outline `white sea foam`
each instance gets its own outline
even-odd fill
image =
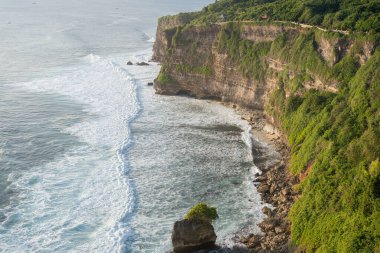
[[[261,211],[263,205],[259,204],[261,200],[260,194],[257,192],[257,188],[254,184],[255,174],[260,172],[259,168],[255,164],[249,168],[249,172],[247,173],[244,181],[243,182],[244,187],[246,196],[249,201],[256,204],[249,207],[250,208],[244,211],[250,217],[246,220],[254,219],[253,224],[240,228],[240,232],[246,236],[254,232],[259,231],[257,224],[265,217]],[[252,128],[251,127],[246,120],[241,119],[241,118],[233,109],[222,106],[219,104],[214,104],[212,108],[218,112],[219,118],[222,114],[225,118],[225,121],[233,123],[243,130],[241,134],[241,139],[246,145],[248,150],[246,160],[249,161],[253,161],[253,155],[252,151],[253,145],[252,139],[253,137],[251,132]],[[235,239],[235,234],[227,236],[225,242],[229,247],[238,242]]]
[[[59,93],[69,97],[84,105],[89,116],[83,121],[64,130],[65,132],[76,136],[84,143],[81,147],[73,149],[58,160],[20,175],[12,174],[10,190],[20,191],[19,202],[6,210],[7,218],[0,230],[0,248],[7,252],[48,250],[53,251],[82,252],[162,252],[170,249],[170,231],[174,217],[178,218],[189,204],[200,196],[216,202],[223,218],[215,224],[221,241],[232,237],[231,233],[243,228],[247,232],[257,231],[254,224],[262,218],[260,199],[251,180],[257,170],[254,166],[247,173],[242,170],[248,169],[238,162],[252,162],[250,125],[231,109],[217,103],[183,98],[154,96],[152,89],[145,86],[158,72],[159,66],[152,62],[149,66],[126,66],[127,59],[134,62],[149,61],[150,49],[142,52],[107,59],[92,54],[83,58],[83,66],[73,73],[49,79],[25,83],[21,86],[35,91]],[[150,124],[140,125],[137,130],[148,131],[140,136],[144,140],[131,150],[130,124],[139,113],[138,96],[143,96],[147,115],[141,114],[144,122],[149,119]],[[197,126],[219,126],[224,124],[237,126],[243,130],[238,143],[239,136],[193,129]],[[169,186],[182,180],[192,182],[202,189],[189,199],[182,200],[185,188]],[[220,162],[221,167],[210,167],[187,160],[187,153]],[[168,174],[172,172],[164,170],[170,163],[192,175],[188,179]],[[207,176],[216,181],[219,175],[226,175],[225,179],[210,185],[202,180]],[[145,138],[157,138],[151,141],[161,146],[150,152],[149,143]],[[237,188],[229,180],[235,181],[237,175],[245,175]],[[134,160],[131,179],[129,175],[129,158],[129,154]],[[178,151],[185,153],[179,158],[170,157]],[[160,132],[160,125],[174,129]],[[193,134],[199,135],[194,139],[183,138]],[[216,174],[216,178],[207,173],[207,169]],[[230,156],[234,162],[222,161]],[[172,110],[172,106],[183,108],[178,111]],[[183,125],[189,127],[187,131],[180,130]],[[183,150],[182,142],[190,142],[185,145],[187,150]],[[193,182],[194,175],[202,176]],[[213,140],[221,144],[216,148]],[[135,209],[139,199],[139,212]],[[176,140],[172,140],[174,134],[179,136]],[[203,143],[202,139],[212,141]],[[139,95],[139,89],[145,90]],[[156,169],[155,173],[151,174],[152,169]],[[17,233],[17,238],[10,237]],[[236,216],[236,220],[228,219]],[[134,185],[135,179],[139,186]],[[231,239],[231,244],[237,243]],[[159,131],[158,136],[153,133]]]
[[[148,41],[149,42],[154,43],[155,41],[155,37],[151,37]]]
[[[148,89],[146,83],[155,77],[159,67],[153,63],[146,67],[126,66],[126,61],[147,62],[151,56],[151,50],[135,53],[142,48],[151,47],[157,18],[165,13],[196,10],[211,0],[181,1],[177,0],[168,5],[157,4],[157,0],[133,1],[109,0],[106,6],[89,1],[68,0],[57,4],[52,1],[44,0],[35,5],[28,5],[11,0],[2,0],[0,5],[11,12],[3,12],[1,26],[5,40],[1,44],[0,66],[4,68],[0,80],[14,86],[16,82],[36,79],[40,80],[20,84],[21,88],[44,93],[54,105],[57,93],[83,104],[87,113],[81,122],[63,130],[67,134],[75,136],[82,142],[82,146],[71,146],[71,141],[64,144],[72,148],[59,156],[47,157],[39,153],[34,159],[50,160],[47,164],[33,166],[27,163],[22,164],[23,170],[14,169],[7,179],[11,183],[5,192],[11,196],[10,203],[1,213],[5,213],[6,218],[0,217],[0,252],[162,252],[170,248],[170,233],[174,219],[179,218],[194,200],[206,198],[214,202],[223,217],[216,224],[219,238],[223,238],[227,231],[236,231],[246,219],[240,209],[250,207],[241,185],[231,184],[227,176],[233,176],[232,181],[240,175],[240,161],[248,160],[237,134],[233,137],[226,135],[233,145],[224,145],[224,134],[194,129],[208,124],[227,124],[241,120],[236,115],[230,120],[216,120],[226,114],[233,115],[230,110],[218,106],[220,113],[209,114],[191,110],[204,106],[204,110],[214,110],[203,101],[190,101],[180,98],[155,96],[151,86],[145,95],[146,118],[152,120],[138,129],[142,147],[134,152],[135,164],[125,156],[132,153],[137,143],[132,146],[129,125],[138,114],[140,106],[136,97],[136,92]],[[222,166],[207,165],[191,161],[190,156],[213,158]],[[37,150],[54,145],[34,144],[34,134],[32,140],[23,139]],[[187,195],[189,182],[194,183],[195,195]],[[3,158],[11,151],[8,147],[0,147],[4,152]],[[57,112],[61,120],[69,109]],[[172,135],[177,135],[176,143],[170,147]],[[201,182],[205,177],[213,181],[214,187],[210,187],[209,181]],[[202,143],[199,139],[201,135],[211,142]],[[113,55],[131,51],[131,55],[115,56]],[[184,132],[178,124],[189,124]],[[192,181],[192,175],[197,175],[200,182]],[[46,123],[36,119],[33,126]],[[187,146],[181,150],[177,148],[185,142]],[[184,153],[181,157],[173,157],[178,152]],[[185,181],[181,181],[186,173],[190,176]],[[165,170],[170,166],[176,166],[175,170]],[[134,167],[129,172],[129,161]],[[140,184],[139,197],[135,194]],[[64,107],[65,99],[58,103]],[[182,138],[194,134],[195,138]],[[139,211],[135,210],[138,198]],[[232,162],[222,160],[227,156]],[[78,60],[91,52],[95,53]],[[179,175],[177,167],[183,169]],[[156,131],[156,138],[150,133]],[[176,189],[171,186],[178,182]]]
[[[138,114],[140,108],[136,94],[135,80],[125,70],[115,63],[95,55],[90,55],[84,58],[84,65],[73,73],[55,78],[35,81],[21,84],[25,88],[37,91],[58,93],[69,97],[85,105],[90,116],[85,120],[65,130],[66,132],[76,136],[84,143],[81,147],[75,148],[58,160],[20,175],[10,175],[13,179],[9,188],[20,192],[18,204],[7,206],[5,211],[7,218],[0,229],[6,229],[7,233],[0,233],[0,248],[10,252],[47,249],[52,250],[63,250],[67,249],[71,252],[87,251],[96,252],[118,252],[122,250],[124,242],[131,233],[126,225],[125,220],[135,207],[134,191],[128,177],[128,163],[126,152],[130,144],[130,133],[129,124]],[[17,232],[17,238],[12,237]]]

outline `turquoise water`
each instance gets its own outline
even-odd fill
[[[255,225],[262,217],[259,197],[250,180],[256,170],[252,162],[248,125],[232,111],[218,104],[186,98],[158,96],[146,83],[152,81],[159,71],[159,66],[153,63],[148,67],[126,66],[127,61],[146,61],[150,60],[157,18],[165,14],[198,9],[207,4],[207,0],[187,1],[123,1],[119,0],[53,1],[44,0],[35,2],[3,0],[0,4],[0,29],[2,36],[0,45],[0,252],[161,252],[170,249],[170,235],[172,224],[198,201],[205,201],[217,207],[221,218],[216,223],[219,243],[229,243],[234,232],[243,229],[246,233],[257,230]]]

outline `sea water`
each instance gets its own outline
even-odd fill
[[[2,0],[0,4],[0,140],[0,252],[165,252],[171,248],[170,236],[173,223],[182,217],[191,206],[202,200],[218,208],[219,218],[215,223],[219,243],[230,243],[236,230],[248,233],[257,231],[256,223],[262,219],[260,199],[252,183],[252,175],[257,172],[252,160],[249,126],[232,111],[217,103],[182,97],[159,96],[146,84],[154,79],[160,68],[155,62],[147,66],[127,66],[126,62],[150,61],[157,18],[163,15],[199,9],[211,1],[204,0],[190,1],[171,0],[157,1],[108,0],[62,1],[55,0],[25,1]]]

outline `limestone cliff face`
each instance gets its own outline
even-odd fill
[[[242,106],[250,108],[262,109],[267,99],[267,91],[274,88],[272,82],[260,83],[242,75],[239,71],[239,66],[230,61],[227,54],[220,54],[213,44],[221,27],[220,25],[212,25],[205,27],[193,27],[182,32],[182,40],[191,41],[193,47],[189,49],[179,43],[172,45],[174,30],[164,31],[159,27],[157,33],[157,39],[154,48],[154,60],[160,61],[164,72],[172,78],[171,82],[162,83],[158,80],[155,81],[155,88],[157,93],[169,95],[180,94],[184,94],[200,98],[208,98],[237,103]],[[257,30],[253,32],[248,29],[245,35],[251,39],[260,40],[267,38],[265,33],[261,30]],[[184,64],[194,66],[208,68],[210,73],[203,73],[200,71],[182,70],[177,67]]]
[[[157,93],[169,95],[185,94],[199,98],[208,98],[235,103],[245,108],[263,110],[268,103],[272,92],[282,85],[281,77],[286,72],[288,81],[301,79],[302,87],[297,90],[289,88],[285,89],[286,96],[293,94],[299,94],[308,89],[317,89],[332,92],[337,92],[339,82],[333,78],[321,76],[319,72],[310,68],[306,71],[301,70],[303,66],[287,60],[286,57],[276,57],[276,51],[271,49],[272,53],[264,56],[264,61],[260,60],[264,70],[264,77],[259,79],[242,71],[241,64],[226,52],[218,48],[219,35],[222,30],[228,29],[228,23],[220,23],[201,26],[183,26],[184,22],[174,18],[160,19],[158,27],[153,59],[162,63],[162,68],[159,76],[155,81],[154,87]],[[295,26],[277,25],[268,25],[249,23],[240,23],[239,39],[254,43],[271,43],[282,37],[290,38],[309,33],[310,29]],[[344,37],[336,38],[327,38],[315,35],[315,48],[318,58],[325,64],[327,69],[337,63],[348,51],[353,43]],[[364,63],[370,56],[371,45],[366,45],[367,50],[359,57]]]

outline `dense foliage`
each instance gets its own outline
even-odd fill
[[[192,207],[189,212],[185,215],[185,219],[198,219],[208,221],[210,222],[218,218],[218,216],[217,211],[215,207],[211,207],[209,206],[205,203],[201,202]]]
[[[290,143],[292,147],[291,170],[295,173],[305,172],[309,174],[299,187],[302,193],[301,197],[291,209],[292,231],[292,238],[310,252],[373,252],[380,247],[380,168],[379,164],[380,150],[380,74],[379,70],[380,58],[380,51],[377,51],[373,57],[364,65],[338,94],[334,94],[311,90],[300,96],[293,96],[285,98],[283,90],[278,90],[273,100],[277,113],[283,124],[284,131],[288,133]]]
[[[379,34],[380,30],[380,0],[374,0],[305,0],[220,0],[196,13],[190,15],[182,14],[190,25],[231,20],[253,20],[260,23],[272,20],[282,20],[299,22],[322,26],[329,29],[355,30],[349,36],[334,32],[323,32],[317,29],[311,29],[307,32],[286,32],[269,42],[255,42],[242,38],[242,26],[248,23],[231,22],[223,25],[214,43],[215,49],[228,56],[229,61],[239,67],[240,72],[246,77],[258,82],[277,79],[278,86],[271,96],[265,110],[281,123],[282,130],[287,136],[291,151],[290,169],[293,174],[298,175],[303,179],[298,188],[301,194],[291,210],[289,217],[292,223],[292,238],[301,250],[308,252],[380,252],[380,68]],[[181,31],[177,31],[173,45],[179,41],[182,49],[192,56],[176,67],[177,72],[196,72],[212,74],[211,62],[198,53],[196,44],[180,41]],[[333,44],[331,56],[322,55],[321,44]],[[338,89],[334,93],[326,91],[322,85],[330,86]],[[277,69],[270,68],[268,60],[278,64]],[[310,84],[317,88],[310,90]],[[199,211],[190,211],[195,214]]]
[[[318,51],[318,40],[323,36],[327,39],[337,39],[328,34],[322,35],[317,31],[280,36],[273,42],[254,43],[240,38],[239,24],[230,24],[220,32],[216,43],[219,50],[228,54],[230,59],[239,65],[241,73],[260,81],[265,76],[276,76],[279,80],[279,88],[273,92],[267,111],[281,122],[282,129],[288,136],[289,143],[292,148],[290,168],[293,174],[308,175],[298,188],[302,194],[291,210],[292,236],[295,243],[309,252],[373,252],[380,249],[380,115],[380,51],[375,49],[374,55],[363,66],[359,64],[360,53],[365,45],[363,38],[356,40],[350,51],[339,61],[332,65],[327,63]],[[338,94],[319,90],[306,90],[303,85],[317,77],[325,82],[340,82]],[[269,58],[286,64],[283,71],[271,73],[264,61]]]
[[[282,130],[287,134],[289,143],[292,148],[290,168],[293,174],[307,175],[299,188],[301,196],[291,210],[292,236],[295,243],[309,252],[374,252],[380,245],[380,132],[380,51],[374,47],[374,55],[362,66],[359,62],[367,43],[375,43],[373,38],[369,37],[352,38],[352,47],[339,61],[328,63],[319,52],[318,45],[319,40],[348,40],[341,35],[333,35],[314,30],[307,33],[293,33],[281,35],[273,41],[256,43],[241,38],[241,24],[231,23],[220,31],[214,44],[217,50],[228,55],[231,62],[238,65],[242,74],[261,82],[269,76],[279,79],[279,87],[272,95],[266,110],[281,122]],[[313,82],[316,78],[328,84],[339,82],[339,92],[335,93],[319,90],[305,89],[304,83]],[[274,71],[269,68],[266,60],[270,58],[284,64],[284,71]],[[186,68],[180,65],[179,72]],[[198,212],[192,210],[190,216]]]
[[[265,21],[270,20],[299,22],[324,27],[330,29],[346,30],[375,33],[380,31],[380,0],[219,0],[203,9],[202,11],[191,16],[187,15],[188,20],[193,19],[193,23],[205,23],[236,20],[248,20]]]

